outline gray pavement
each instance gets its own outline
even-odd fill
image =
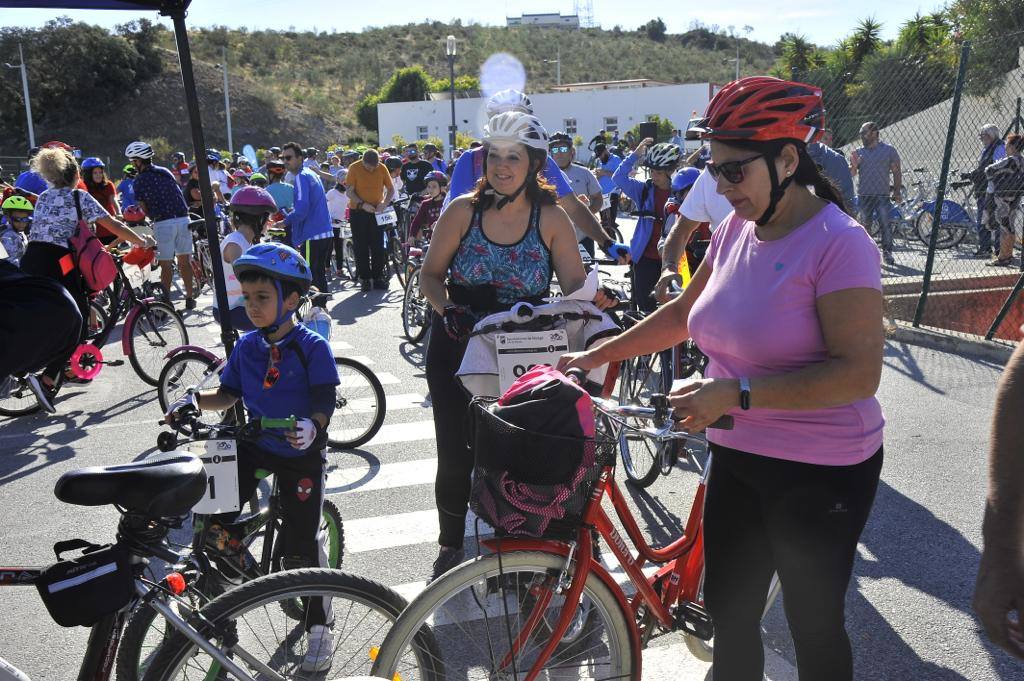
[[[991,362],[890,342],[887,347],[879,397],[887,415],[886,460],[874,510],[863,537],[848,599],[848,619],[858,679],[1007,681],[1024,678],[1024,667],[982,641],[969,606],[980,547],[980,524],[985,486],[987,433],[998,366]],[[344,569],[374,578],[412,596],[419,589],[434,557],[436,525],[431,478],[435,457],[430,409],[421,403],[426,393],[421,350],[401,340],[400,292],[360,294],[347,289],[335,297],[333,307],[335,348],[343,354],[369,359],[375,372],[388,377],[385,389],[394,402],[381,435],[358,451],[329,453],[329,492],[344,514],[347,540]],[[65,507],[52,497],[53,484],[62,472],[83,466],[120,463],[145,457],[154,451],[159,414],[153,390],[141,382],[127,366],[106,369],[89,389],[71,388],[60,395],[58,414],[0,421],[0,565],[40,565],[52,562],[52,543],[77,536],[98,542],[111,541],[117,516],[113,509]],[[33,588],[5,589],[0,653],[39,681],[74,679],[88,633],[83,629],[61,629],[50,620]],[[684,466],[660,479],[646,492],[629,492],[633,512],[654,542],[662,542],[676,534],[686,517],[694,473]],[[644,679],[655,681],[711,679],[707,665],[690,656],[676,633],[655,640],[644,656]],[[770,679],[796,679],[795,658],[780,599],[763,623]],[[213,346],[217,339],[209,313],[197,312],[187,316],[192,341]],[[105,349],[116,358],[121,351],[113,342]]]

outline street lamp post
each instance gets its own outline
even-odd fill
[[[454,159],[454,152],[456,140],[455,88],[454,79],[454,65],[457,54],[457,43],[456,38],[452,35],[448,35],[446,42],[446,54],[448,62],[450,74],[451,121],[449,133],[449,160],[451,163]]]
[[[561,85],[561,66],[560,49],[559,45],[556,50],[556,59],[552,60],[548,59],[543,60],[544,63],[556,63],[556,85],[559,86]]]
[[[233,144],[230,101],[227,55],[227,51],[226,47],[222,47],[222,63],[216,65],[223,70],[225,106],[227,137],[229,152],[233,155],[234,151]]]
[[[34,128],[32,118],[26,63],[23,55],[22,44],[19,42],[19,64],[15,65],[4,63],[5,67],[20,70],[23,88],[23,95],[27,121],[27,127],[29,142],[29,149],[35,147]]]

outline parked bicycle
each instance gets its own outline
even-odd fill
[[[204,496],[208,478],[199,457],[174,451],[131,464],[80,469],[63,474],[54,488],[58,500],[81,506],[114,506],[121,514],[114,544],[101,548],[79,539],[55,544],[57,555],[82,547],[87,552],[80,558],[44,567],[0,568],[0,586],[37,585],[51,615],[61,625],[92,627],[77,678],[104,681],[110,680],[128,615],[140,608],[150,608],[166,621],[167,636],[152,655],[143,677],[144,681],[196,678],[229,678],[245,681],[310,678],[302,669],[310,654],[319,659],[319,678],[335,678],[365,674],[380,641],[406,603],[401,596],[377,582],[336,570],[309,568],[266,575],[228,591],[208,603],[189,580],[190,572],[172,572],[158,581],[146,577],[147,563],[153,557],[175,565],[181,556],[166,543],[169,531],[182,525],[183,516]],[[306,604],[314,598],[327,600],[335,617],[332,623],[333,643],[329,649],[310,649],[308,611],[297,620],[288,614],[292,604]],[[412,646],[416,650],[396,666],[412,678],[441,679],[435,660],[440,659],[435,643],[425,631]]]
[[[402,312],[403,331],[406,338],[413,344],[418,344],[425,338],[430,328],[432,316],[432,310],[429,302],[423,294],[420,288],[420,272],[425,255],[426,249],[414,247],[409,250],[407,265],[407,274],[403,297]]]
[[[654,637],[672,631],[683,631],[689,651],[702,660],[712,659],[714,627],[703,605],[703,506],[710,461],[705,464],[682,536],[663,548],[653,548],[646,542],[613,476],[617,431],[631,428],[654,440],[683,440],[705,444],[701,435],[676,430],[666,397],[653,397],[649,406],[621,405],[606,399],[593,400],[598,424],[595,459],[600,471],[590,488],[573,492],[573,499],[586,499],[580,514],[573,517],[576,528],[569,539],[500,536],[480,541],[488,553],[446,572],[411,602],[386,637],[371,673],[388,679],[398,672],[402,657],[415,648],[416,635],[431,626],[442,656],[440,663],[463,679],[526,678],[641,679],[641,652]],[[601,537],[627,578],[632,594],[626,593],[593,554],[593,532]],[[607,495],[629,539],[622,537],[600,503]],[[775,578],[763,612],[769,609],[779,589]],[[544,436],[534,433],[523,433],[537,447]],[[652,426],[638,427],[635,419],[650,421]],[[732,425],[723,419],[714,425],[725,428]],[[402,679],[415,679],[402,671]]]

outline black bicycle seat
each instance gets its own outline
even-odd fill
[[[204,494],[207,481],[201,459],[186,452],[174,451],[150,457],[141,462],[122,465],[84,468],[68,472],[62,475],[55,485],[55,494],[58,499],[70,504],[86,506],[117,505],[131,512],[154,518],[182,515],[191,509]]]

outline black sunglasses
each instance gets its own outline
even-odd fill
[[[706,163],[706,167],[713,178],[717,180],[721,176],[725,178],[730,184],[738,184],[742,182],[744,178],[743,166],[763,157],[763,154],[759,154],[746,159],[718,164],[711,161]]]

